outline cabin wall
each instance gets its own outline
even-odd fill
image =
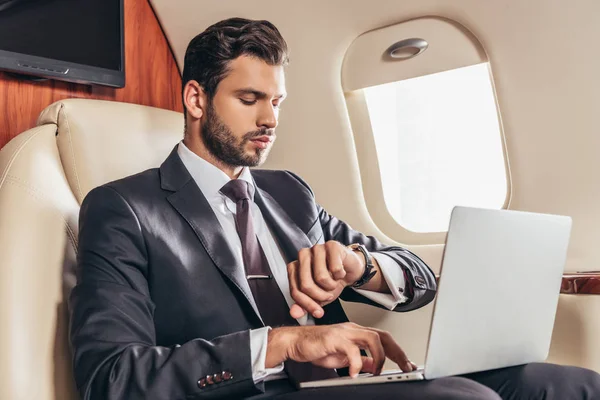
[[[52,80],[37,83],[15,79],[0,71],[0,109],[2,113],[0,120],[0,148],[17,135],[34,126],[37,118],[41,111],[50,104],[61,99],[72,98],[102,99],[146,105],[178,111],[182,111],[180,95],[181,87],[181,76],[174,59],[173,55],[151,6],[147,0],[124,0],[126,87],[120,89],[63,82]]]

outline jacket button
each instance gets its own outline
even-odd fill
[[[228,371],[223,371],[222,374],[223,380],[229,380],[233,379],[233,378],[232,374]]]
[[[213,377],[212,375],[207,375],[205,379],[206,379],[206,382],[210,385],[214,384]]]
[[[199,388],[203,388],[206,387],[207,383],[206,384],[206,380],[207,379],[204,378],[200,379],[197,383],[197,384]]]
[[[222,382],[223,378],[222,374],[214,374],[213,377],[213,379],[215,383],[219,383]]]

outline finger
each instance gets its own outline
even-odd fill
[[[376,332],[379,334],[381,342],[385,352],[386,356],[396,363],[404,372],[411,372],[414,370],[412,365],[408,359],[407,355],[399,345],[393,338],[390,333],[385,331],[374,328],[365,328]]]
[[[304,249],[299,252],[299,260],[296,262],[288,264],[288,276],[290,287],[290,295],[297,304],[300,307],[308,312],[316,318],[321,318],[324,314],[323,309],[312,299],[300,290],[298,281],[300,260],[304,257],[305,252],[303,250],[307,250],[309,249]]]
[[[359,328],[354,330],[350,334],[350,339],[362,347],[368,349],[373,360],[373,366],[374,370],[373,374],[379,375],[383,367],[386,356],[384,348],[381,342],[380,335],[375,331],[367,329]]]
[[[414,363],[411,361],[409,361],[409,362],[413,368],[413,372],[414,371],[418,369],[418,366]]]
[[[290,294],[295,301],[297,301],[295,297],[298,291],[297,288],[297,278],[296,280],[297,272],[297,266],[298,262],[295,261],[287,265],[289,287],[290,285]],[[293,304],[290,310],[290,314],[293,318],[297,319],[302,317],[307,311],[301,306],[297,304]]]
[[[317,245],[311,249],[304,249],[299,252],[299,264],[298,268],[299,288],[303,293],[307,295],[317,303],[321,303],[331,301],[332,295],[319,287],[313,280],[313,269],[315,266],[315,262],[314,255],[324,251],[321,246]],[[323,254],[321,254],[323,262],[325,259]]]
[[[326,245],[328,246],[327,257],[327,263],[329,271],[334,280],[341,280],[346,276],[346,272],[343,266],[344,252],[348,251],[338,242],[333,241],[329,241]]]
[[[313,270],[312,272],[314,280],[318,286],[328,292],[336,289],[338,285],[332,277],[329,267],[329,249],[325,246],[315,246],[312,248],[313,252]],[[331,301],[334,299],[330,292],[330,299],[325,301]]]
[[[368,357],[362,356],[362,361],[363,365],[361,371],[364,372],[368,373],[375,374],[375,368],[372,357]]]
[[[362,357],[360,353],[359,347],[353,344],[347,344],[341,349],[346,356],[348,363],[349,369],[349,373],[351,377],[356,378],[360,372],[362,368]]]
[[[290,314],[293,318],[298,319],[304,316],[307,312],[307,311],[297,304],[293,304],[290,308]]]
[[[295,305],[309,313],[316,318],[320,318],[324,316],[324,311],[322,307],[321,307],[308,296],[303,293],[297,289],[291,289],[291,295],[295,302],[297,303],[292,306],[294,309],[293,311],[290,307],[290,316],[292,312],[297,313]],[[300,315],[300,316],[304,315],[304,312]]]

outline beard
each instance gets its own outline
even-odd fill
[[[265,161],[270,150],[270,146],[265,149],[256,148],[254,152],[250,154],[245,151],[246,146],[251,139],[261,136],[274,136],[274,130],[265,128],[256,131],[248,132],[238,139],[224,122],[220,118],[214,109],[212,102],[209,102],[206,111],[206,119],[201,126],[201,137],[207,149],[213,156],[226,165],[234,167],[253,167],[261,165]]]

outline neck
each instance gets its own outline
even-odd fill
[[[183,142],[187,148],[200,157],[218,168],[222,171],[231,179],[237,179],[241,173],[244,167],[238,166],[232,166],[222,162],[211,153],[208,150],[204,144],[201,139],[194,139],[191,134],[186,133]]]

